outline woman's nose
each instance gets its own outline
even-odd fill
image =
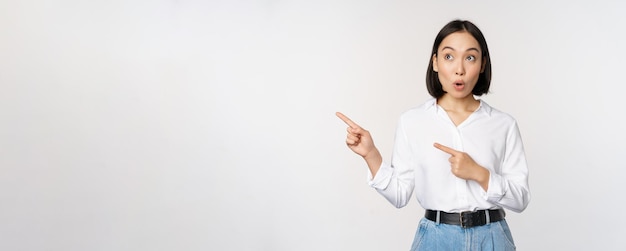
[[[455,70],[455,74],[459,76],[463,76],[465,72],[464,69],[463,64],[461,63],[459,63],[456,68]]]

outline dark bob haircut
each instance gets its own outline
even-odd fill
[[[436,37],[434,43],[429,59],[429,63],[426,76],[426,83],[429,94],[435,98],[440,98],[446,93],[443,89],[438,77],[438,73],[433,70],[433,62],[432,57],[437,55],[440,44],[450,34],[461,31],[467,32],[475,38],[480,46],[482,53],[481,63],[484,63],[484,71],[480,73],[478,81],[472,91],[473,95],[480,96],[489,92],[491,77],[491,62],[488,47],[485,39],[482,33],[477,26],[470,22],[465,20],[454,20],[445,25],[440,31]]]

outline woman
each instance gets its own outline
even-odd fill
[[[420,222],[411,250],[515,250],[515,246],[506,221],[503,209],[519,212],[523,211],[529,203],[528,172],[522,141],[516,121],[509,115],[491,107],[485,102],[474,97],[488,93],[491,79],[491,63],[486,41],[481,31],[469,21],[454,20],[443,27],[435,39],[427,72],[427,89],[433,98],[401,115],[396,132],[394,148],[391,163],[384,162],[368,131],[358,125],[340,112],[336,115],[349,125],[346,143],[350,149],[364,158],[370,170],[369,184],[398,208],[405,206],[415,190],[417,200],[426,211],[425,217]]]

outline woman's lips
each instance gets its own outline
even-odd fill
[[[458,81],[454,83],[454,86],[455,90],[460,91],[462,91],[464,87],[465,86],[463,81]]]

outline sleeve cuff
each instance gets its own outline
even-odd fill
[[[390,183],[393,172],[393,168],[388,164],[384,162],[383,161],[378,171],[374,177],[372,177],[372,175],[370,171],[368,171],[368,185],[374,188],[383,190],[386,189],[389,184]]]
[[[501,200],[504,196],[506,193],[505,188],[507,187],[503,185],[504,181],[502,177],[490,171],[490,174],[488,188],[486,192],[483,192],[483,196],[485,200],[492,202],[497,202]]]

